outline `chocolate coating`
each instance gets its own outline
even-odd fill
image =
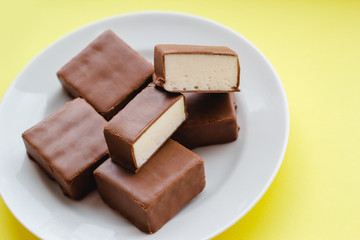
[[[154,70],[152,65],[148,62],[138,53],[129,46],[110,30],[103,33],[88,46],[58,71],[57,75],[63,86],[71,96],[84,98],[101,114],[108,120],[127,104],[141,89],[147,85]]]
[[[238,132],[239,128],[237,124],[236,115],[236,107],[233,93],[184,93],[187,110],[188,114],[188,118],[174,134],[171,138],[177,141],[186,147],[191,149],[196,147],[230,142],[236,140],[238,136]]]
[[[160,44],[155,46],[154,51],[154,69],[155,71],[152,77],[154,83],[158,86],[162,87],[166,81],[165,66],[165,55],[170,54],[200,54],[217,55],[221,55],[234,56],[238,57],[237,53],[227,47],[223,46],[208,46],[188,45],[166,44]],[[237,60],[238,74],[237,78],[238,80],[236,88],[232,91],[240,91],[239,87],[240,81],[240,67],[239,60]],[[205,91],[209,93],[212,92],[225,92],[223,91]],[[204,91],[191,91],[194,92],[206,92]],[[182,90],[177,90],[180,92]],[[185,92],[190,92],[189,90]]]
[[[183,96],[180,94],[170,93],[158,88],[152,84],[151,84],[143,90],[123,109],[110,121],[105,125],[104,132],[105,137],[109,150],[110,155],[113,161],[130,170],[135,172],[139,169],[134,158],[134,152],[133,145],[140,136],[165,112]]]
[[[78,98],[67,103],[61,108],[36,125],[24,132],[22,135],[29,157],[35,161],[48,173],[51,178],[55,179],[63,191],[65,195],[73,199],[80,199],[96,187],[92,171],[108,157],[108,150],[102,133],[104,125],[106,121],[83,99]]]
[[[141,169],[138,173],[135,174],[113,163],[110,159],[97,168],[94,173],[99,192],[104,202],[131,222],[142,231],[146,233],[154,233],[159,229],[177,213],[185,205],[202,191],[205,186],[204,161],[198,156],[178,143],[170,139],[164,145]]]

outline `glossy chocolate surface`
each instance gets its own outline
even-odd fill
[[[109,156],[105,140],[102,133],[104,125],[106,121],[83,99],[78,98],[67,103],[57,111],[46,118],[42,121],[26,131],[22,135],[29,157],[38,163],[52,178],[56,180],[66,195],[73,199],[79,199],[95,188],[95,184],[92,171]]]
[[[188,118],[174,134],[172,138],[186,147],[191,149],[197,147],[230,142],[236,140],[238,136],[238,132],[239,128],[237,124],[236,113],[236,107],[233,93],[184,93],[187,110],[188,114]]]
[[[107,204],[117,212],[121,214],[142,231],[148,233],[154,233],[176,214],[185,205],[202,191],[205,186],[204,163],[201,158],[175,141],[169,139],[163,146],[141,169],[138,173],[135,174],[114,163],[109,159],[99,167],[94,172],[99,192],[103,200]]]
[[[108,145],[110,155],[113,161],[130,170],[136,172],[138,169],[134,157],[133,145],[138,138],[167,110],[181,98],[182,98],[182,94],[169,93],[151,84],[143,90],[123,109],[106,124],[104,131],[105,138]]]
[[[103,33],[88,46],[58,71],[57,75],[64,87],[72,97],[77,97],[79,96],[85,99],[101,114],[108,120],[129,102],[141,89],[147,85],[154,70],[152,65],[148,62],[137,52],[129,46],[110,30]]]

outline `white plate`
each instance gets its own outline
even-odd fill
[[[280,80],[270,63],[258,49],[242,36],[228,28],[209,20],[185,14],[161,12],[146,12],[117,16],[93,23],[71,33],[49,46],[29,63],[14,81],[2,101],[0,111],[0,188],[3,200],[18,220],[38,237],[48,239],[201,239],[213,237],[226,229],[246,214],[261,198],[272,182],[281,164],[287,144],[289,131],[289,117],[286,96]],[[205,190],[154,235],[146,235],[138,230],[120,216],[116,214],[102,202],[96,191],[81,201],[77,202],[66,198],[55,183],[49,180],[34,163],[28,160],[21,137],[22,132],[37,123],[60,107],[70,99],[62,89],[55,73],[69,60],[106,29],[111,29],[150,61],[152,61],[154,44],[173,43],[207,45],[227,45],[239,54],[241,69],[241,93],[236,94],[238,121],[241,128],[238,140],[228,144],[199,148],[194,151],[205,160],[207,183]]]

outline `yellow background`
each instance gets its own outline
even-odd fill
[[[179,11],[198,15],[212,19],[230,27],[244,36],[252,42],[266,55],[277,71],[285,88],[290,108],[290,137],[284,161],[271,187],[260,201],[244,218],[216,238],[219,239],[360,239],[360,64],[360,1],[256,1],[206,0],[160,1],[130,0],[126,1],[64,0],[0,1],[0,96],[1,98],[12,81],[25,65],[39,52],[58,38],[84,25],[109,16],[130,12],[148,10],[166,10]],[[37,239],[16,220],[0,198],[0,239]]]

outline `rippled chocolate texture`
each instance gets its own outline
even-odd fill
[[[172,138],[186,147],[191,149],[197,147],[230,142],[236,140],[238,136],[238,132],[239,128],[237,124],[236,113],[236,107],[233,93],[184,93],[187,110],[188,114],[188,118],[174,134]]]
[[[108,156],[108,152],[105,140],[102,133],[105,122],[104,118],[100,115],[83,99],[78,98],[67,103],[61,108],[46,118],[42,121],[26,131],[22,135],[26,148],[29,157],[40,165],[48,174],[52,178],[57,182],[65,195],[73,199],[80,199],[96,187],[93,175],[94,169],[102,163]]]
[[[170,139],[164,145],[141,169],[138,173],[134,174],[112,162],[110,158],[99,167],[94,172],[98,190],[104,202],[127,219],[143,232],[148,233],[154,233],[159,229],[177,213],[183,207],[203,190],[205,186],[204,161],[197,155],[176,142]]]
[[[108,120],[127,104],[141,89],[147,85],[154,70],[152,64],[146,61],[142,56],[123,41],[114,33],[110,30],[103,33],[88,46],[58,71],[57,75],[65,90],[73,97],[81,97],[85,99],[101,114]]]

